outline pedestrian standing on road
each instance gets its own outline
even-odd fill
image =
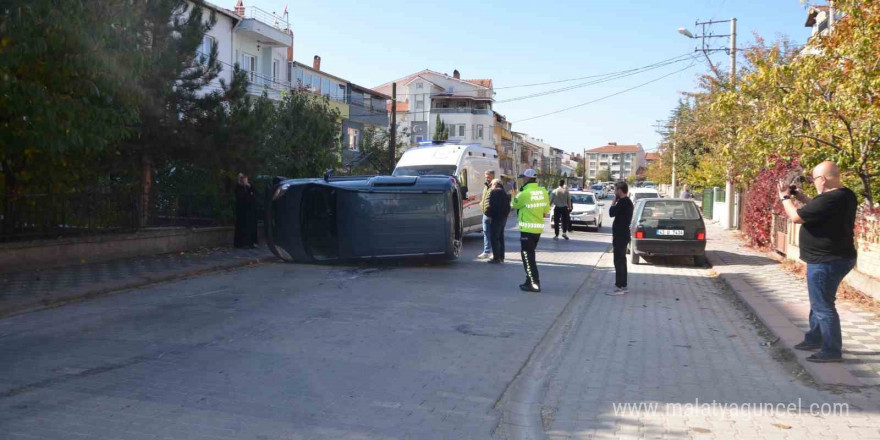
[[[536,183],[537,173],[532,169],[526,169],[520,177],[523,179],[524,184],[512,202],[512,208],[517,210],[518,227],[520,231],[521,251],[522,260],[526,274],[526,282],[519,286],[521,290],[529,292],[540,292],[540,279],[535,259],[535,251],[544,227],[544,217],[550,210],[549,198],[547,190]]]
[[[484,245],[483,252],[476,257],[479,259],[493,258],[491,244],[491,228],[490,219],[487,213],[489,200],[489,196],[491,191],[490,184],[495,177],[495,173],[492,169],[485,172],[485,177],[484,188],[481,196],[480,203],[481,212],[483,213],[482,220],[483,227]]]
[[[562,236],[566,240],[570,240],[567,234],[570,230],[570,214],[572,210],[572,198],[569,191],[566,187],[565,180],[559,180],[559,186],[552,192],[551,199],[551,204],[553,207],[553,216],[555,235],[553,240],[558,240],[560,227],[560,222],[563,230]]]
[[[491,263],[503,263],[505,258],[505,248],[504,233],[508,216],[511,208],[511,201],[510,197],[505,190],[503,183],[498,179],[494,179],[491,183],[491,189],[487,213],[490,218],[491,243],[493,258],[487,261]]]
[[[234,242],[235,248],[244,248],[255,247],[257,240],[257,234],[255,204],[256,199],[254,186],[249,183],[248,176],[239,172],[235,193],[236,200]]]
[[[613,256],[616,280],[615,281],[615,291],[605,292],[609,295],[622,295],[628,292],[627,287],[627,273],[626,250],[630,241],[630,224],[632,220],[633,212],[633,204],[628,195],[628,184],[624,181],[620,181],[615,184],[615,198],[609,210],[609,215],[614,218],[612,227],[613,245]]]
[[[779,195],[786,214],[795,224],[802,224],[799,235],[800,257],[807,265],[807,285],[810,304],[809,324],[811,329],[805,334],[804,341],[794,346],[798,350],[819,351],[806,358],[812,362],[842,362],[842,340],[840,320],[835,304],[837,290],[840,283],[856,264],[857,254],[854,239],[854,228],[858,202],[854,192],[842,185],[838,166],[829,160],[816,166],[812,171],[811,180],[819,195],[811,199],[794,185],[787,186],[782,182],[778,182]],[[799,210],[791,199],[795,199],[804,204]]]

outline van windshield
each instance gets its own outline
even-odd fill
[[[456,165],[420,165],[418,166],[403,166],[395,168],[392,175],[397,177],[412,176],[441,175],[448,176],[454,176],[457,169]]]

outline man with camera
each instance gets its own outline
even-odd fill
[[[810,302],[809,329],[802,343],[795,345],[796,350],[818,351],[806,359],[812,362],[842,362],[842,336],[839,316],[835,306],[836,294],[839,284],[856,263],[857,253],[854,240],[854,227],[858,202],[854,193],[842,185],[838,165],[826,160],[815,167],[810,178],[819,195],[811,199],[805,195],[793,183],[787,187],[782,181],[778,183],[779,196],[786,214],[795,224],[802,224],[799,237],[800,257],[807,265],[807,284]],[[804,204],[800,209],[795,206],[793,198]]]

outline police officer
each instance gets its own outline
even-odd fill
[[[547,190],[536,183],[536,172],[532,169],[527,169],[519,177],[523,179],[524,183],[519,193],[512,201],[512,208],[518,210],[518,224],[521,234],[521,253],[526,275],[526,282],[519,286],[521,290],[529,292],[540,292],[540,281],[535,259],[535,251],[544,227],[544,215],[550,211],[549,199]]]

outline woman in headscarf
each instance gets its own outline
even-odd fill
[[[255,205],[256,196],[254,187],[249,182],[247,175],[239,173],[235,191],[236,201],[236,208],[235,210],[236,218],[234,240],[234,247],[241,248],[254,247],[257,240],[257,235]]]

